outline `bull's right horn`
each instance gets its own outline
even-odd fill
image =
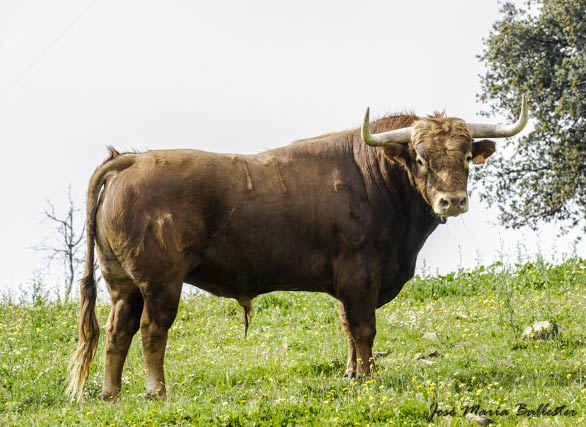
[[[368,145],[373,146],[383,146],[395,143],[409,143],[411,139],[411,135],[414,128],[412,127],[403,128],[375,134],[371,134],[369,128],[369,108],[367,108],[362,125],[362,131],[361,133],[363,141]]]
[[[468,128],[473,138],[501,138],[514,136],[523,130],[528,120],[527,98],[523,93],[521,105],[521,111],[518,119],[515,123],[503,125],[497,124],[489,124],[467,123]]]

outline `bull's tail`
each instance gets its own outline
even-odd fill
[[[71,398],[81,401],[84,389],[89,376],[90,365],[95,355],[99,339],[99,326],[95,312],[97,294],[94,270],[95,259],[94,250],[96,231],[96,215],[98,207],[100,193],[107,178],[134,164],[135,154],[129,154],[121,155],[110,147],[110,158],[103,163],[94,173],[91,178],[87,195],[86,220],[86,236],[87,250],[84,274],[80,282],[80,311],[78,327],[79,339],[77,348],[70,360],[70,375],[67,393]]]

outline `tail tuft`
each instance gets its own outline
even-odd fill
[[[81,304],[79,322],[79,337],[78,346],[69,363],[70,373],[69,384],[67,388],[67,393],[71,398],[81,402],[83,398],[83,392],[88,379],[91,363],[95,355],[97,349],[99,338],[99,325],[95,313],[96,298],[97,296],[95,280],[92,267],[90,272],[87,271],[81,281],[80,288]]]

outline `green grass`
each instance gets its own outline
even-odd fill
[[[139,338],[134,340],[124,372],[122,398],[112,405],[98,400],[102,376],[102,343],[91,373],[84,404],[70,403],[64,395],[67,360],[76,344],[77,305],[46,301],[38,282],[27,302],[6,296],[0,303],[0,426],[181,426],[185,425],[220,426],[376,426],[470,426],[470,422],[462,417],[462,409],[469,404],[490,410],[507,410],[512,414],[492,416],[500,426],[531,425],[586,426],[586,261],[572,258],[560,265],[549,265],[542,260],[514,266],[500,264],[434,277],[414,278],[397,298],[377,312],[378,334],[375,341],[375,351],[389,354],[377,359],[377,373],[368,379],[350,381],[341,377],[345,367],[346,339],[340,327],[336,301],[324,295],[301,293],[274,293],[254,299],[255,314],[248,338],[244,340],[240,308],[235,301],[195,294],[184,300],[170,334],[166,362],[169,397],[168,402],[144,401],[144,376]],[[548,341],[525,341],[520,338],[523,328],[541,319],[560,323],[561,335]],[[542,402],[554,407],[564,405],[576,411],[577,416],[518,416],[513,413],[518,402],[535,408]],[[437,417],[428,423],[429,407],[437,401],[441,410],[456,409],[456,416]],[[415,353],[440,352],[431,366],[413,358]],[[108,305],[100,304],[98,316],[102,325],[106,322]],[[423,340],[422,335],[430,330],[438,333],[438,340]]]

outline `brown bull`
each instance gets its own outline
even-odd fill
[[[246,327],[253,297],[276,290],[297,290],[325,292],[340,301],[341,319],[348,336],[347,376],[370,374],[376,309],[393,299],[414,273],[417,254],[431,232],[448,218],[468,210],[467,181],[470,162],[483,163],[495,150],[493,141],[472,142],[475,137],[507,137],[518,133],[527,122],[526,104],[523,100],[520,119],[512,125],[469,124],[461,120],[437,115],[425,118],[408,115],[389,116],[369,124],[368,111],[362,129],[329,134],[251,156],[214,154],[195,150],[170,150],[120,154],[116,151],[93,173],[87,195],[87,254],[85,274],[81,283],[81,305],[78,348],[73,358],[69,394],[81,399],[98,342],[99,328],[95,313],[94,245],[113,305],[107,322],[103,398],[115,399],[120,391],[123,365],[134,334],[141,329],[148,395],[166,397],[163,363],[168,330],[175,319],[184,281],[216,295],[234,298],[244,307]]]

